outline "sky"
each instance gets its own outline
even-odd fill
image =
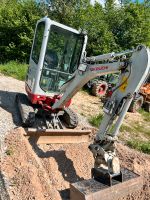
[[[96,1],[102,4],[103,6],[105,4],[105,0],[91,0],[91,4],[93,5],[95,1],[96,3]],[[115,0],[118,5],[119,1],[117,0]]]
[[[91,4],[93,5],[95,1],[100,2],[103,6],[105,4],[105,0],[91,0]],[[116,4],[119,4],[119,0],[115,0]],[[139,2],[143,2],[145,0],[139,0]],[[131,0],[134,2],[136,0]]]

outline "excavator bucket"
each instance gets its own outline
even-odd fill
[[[23,135],[29,139],[34,141],[38,144],[50,144],[55,143],[59,144],[70,143],[78,143],[89,142],[90,140],[90,138],[91,130],[87,130],[67,129],[57,129],[59,130],[53,129],[40,129],[32,128],[28,128],[26,129],[22,129],[23,131]]]
[[[122,171],[123,180],[121,181],[117,179],[112,179],[112,184],[111,186],[106,184],[105,179],[102,179],[98,181],[93,178],[92,179],[84,180],[75,183],[71,183],[70,186],[70,200],[102,200],[100,199],[107,200],[126,199],[131,195],[135,195],[133,194],[141,190],[142,190],[143,184],[143,178],[137,174],[127,169],[123,168]],[[106,178],[108,178],[107,175]]]

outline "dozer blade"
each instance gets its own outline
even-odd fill
[[[59,130],[53,129],[39,129],[41,130],[34,128],[27,128],[29,129],[25,129],[24,134],[29,140],[33,140],[36,141],[37,144],[49,144],[56,143],[60,144],[69,143],[78,143],[89,142],[90,138],[91,131],[89,130],[85,130],[61,129],[57,129]]]

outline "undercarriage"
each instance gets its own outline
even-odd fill
[[[68,108],[67,107],[63,110],[52,112],[45,110],[40,106],[42,105],[35,105],[31,103],[28,99],[27,95],[26,95],[22,93],[18,93],[16,96],[16,100],[19,110],[21,116],[22,124],[23,127],[33,127],[41,129],[62,129],[66,128],[73,129],[77,127],[78,123],[78,119],[77,115],[72,109]]]

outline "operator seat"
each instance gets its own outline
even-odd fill
[[[54,69],[57,68],[58,64],[58,57],[56,52],[52,50],[47,50],[45,57],[45,61],[47,62],[48,66],[46,66],[50,69]]]

